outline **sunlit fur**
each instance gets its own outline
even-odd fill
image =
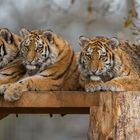
[[[80,83],[83,88],[88,92],[102,91],[106,90],[107,91],[121,91],[136,90],[140,90],[140,80],[139,76],[140,72],[140,61],[139,63],[140,55],[140,47],[127,41],[120,41],[115,38],[101,37],[97,37],[91,38],[81,37],[80,40],[81,50],[79,55],[78,64],[79,62],[80,79]]]
[[[25,73],[25,68],[22,64],[22,62],[19,57],[19,48],[20,38],[19,36],[15,34],[10,32],[9,30],[5,28],[1,28],[0,31],[0,85],[3,84],[14,82],[20,79]]]
[[[76,57],[74,52],[70,47],[68,43],[63,38],[51,31],[43,30],[45,31],[38,30],[32,31],[30,32],[24,29],[22,29],[23,38],[20,46],[21,50],[20,54],[23,59],[23,63],[25,66],[27,70],[26,77],[19,81],[13,84],[7,85],[0,87],[0,92],[4,92],[4,96],[6,100],[13,101],[19,99],[23,92],[24,91],[35,90],[33,91],[54,90],[77,90],[79,87],[78,81],[79,77],[78,66],[77,67]]]

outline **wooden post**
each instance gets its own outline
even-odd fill
[[[89,140],[140,140],[140,92],[125,92],[121,93],[107,93],[99,94],[100,98],[99,101],[99,105],[98,107],[94,106],[90,108],[90,117],[89,136]]]

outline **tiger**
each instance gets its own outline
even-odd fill
[[[22,63],[22,62],[19,56],[20,48],[19,50],[20,37],[17,35],[11,32],[9,29],[5,28],[1,28],[0,31],[0,85],[14,82],[18,80],[25,74],[26,70],[26,69]]]
[[[140,46],[137,45],[127,40],[122,40],[115,37],[97,36],[89,38],[89,37],[84,36],[80,36],[79,39],[79,45],[81,48],[78,58],[78,66],[80,74],[79,82],[83,89],[87,92],[96,93],[94,92],[105,91],[117,92],[124,91],[135,91],[140,90]]]
[[[70,90],[75,90],[79,89],[80,85],[78,84],[79,78],[79,74],[77,62],[75,53],[66,40],[64,40],[61,36],[50,30],[45,29],[43,30],[37,29],[39,30],[34,30],[30,31],[24,28],[20,30],[20,32],[22,40],[20,44],[20,56],[22,57],[23,63],[23,64],[26,68],[26,76],[17,82],[0,86],[0,93],[4,95],[4,99],[8,101],[13,101],[18,100],[22,96],[24,91],[43,91]]]

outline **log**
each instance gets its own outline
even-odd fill
[[[114,93],[100,94],[99,105],[98,107],[96,106],[91,107],[90,110],[90,119],[89,132],[88,139],[91,140],[140,140],[140,92],[128,91],[130,92]]]

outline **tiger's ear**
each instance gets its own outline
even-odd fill
[[[86,44],[87,46],[90,40],[89,38],[82,36],[80,36],[79,39],[79,45],[82,47],[86,46]]]
[[[1,28],[3,29],[0,29],[0,36],[9,44],[11,44],[13,41],[13,36],[11,32],[10,33],[9,29],[5,28]]]
[[[19,33],[20,33],[21,37],[23,37],[24,38],[30,34],[30,31],[24,28],[22,28]]]
[[[49,30],[47,30],[43,32],[43,36],[46,37],[49,42],[49,43],[53,43],[54,34],[53,31]]]
[[[120,44],[119,40],[116,38],[115,37],[111,38],[108,42],[108,46],[109,44],[112,48],[114,50],[118,48]]]

